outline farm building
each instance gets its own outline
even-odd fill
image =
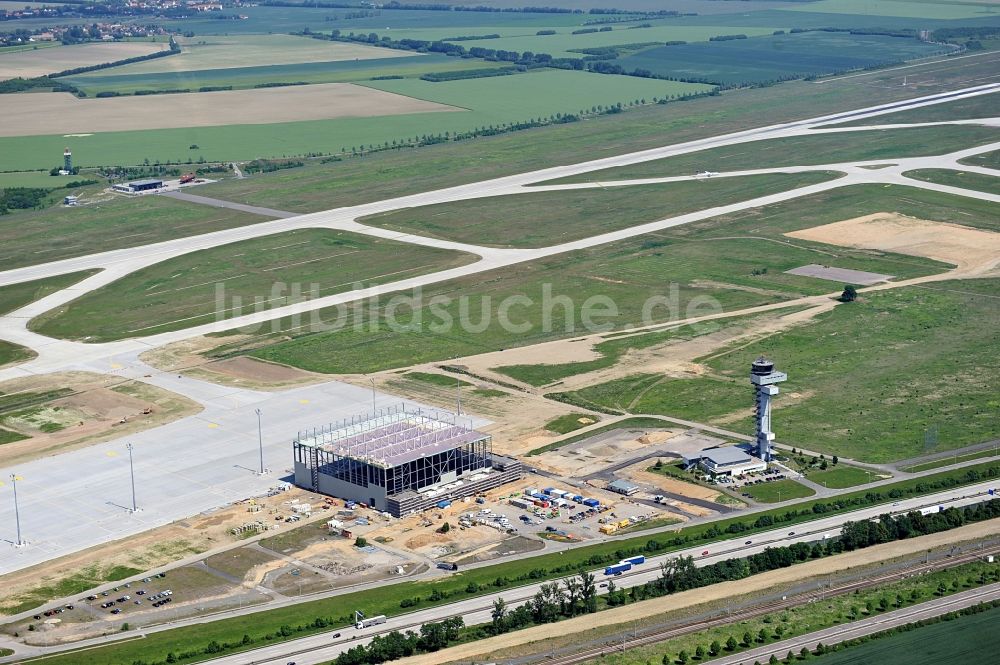
[[[148,179],[113,185],[114,190],[119,192],[131,194],[159,189],[163,187],[163,181],[158,179]]]
[[[475,495],[520,478],[522,474],[520,461],[492,454],[492,437],[461,425],[454,416],[439,416],[397,408],[383,411],[368,419],[352,420],[299,434],[293,443],[296,486],[364,504],[397,517],[436,506],[441,503]]]
[[[712,475],[737,475],[767,470],[767,463],[750,455],[740,448],[732,446],[705,449],[690,457],[684,459],[688,466],[696,464]]]

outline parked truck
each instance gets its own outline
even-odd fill
[[[619,575],[631,569],[633,564],[625,562],[620,563],[606,567],[604,574],[608,576]]]
[[[386,615],[379,615],[368,618],[364,618],[356,622],[356,629],[362,629],[377,625],[386,623],[387,619]]]
[[[451,562],[440,562],[436,564],[436,567],[440,569],[445,570],[453,571],[458,570],[458,564]]]

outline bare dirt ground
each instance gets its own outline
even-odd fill
[[[669,492],[704,500],[713,501],[719,496],[720,492],[712,489],[689,483],[657,473],[653,473],[645,470],[651,465],[650,459],[622,470],[627,477],[635,481],[655,486]]]
[[[120,42],[116,43],[100,43],[62,46],[24,51],[3,55],[0,59],[0,81],[18,77],[31,78],[67,70],[78,67],[111,62],[144,55],[167,49],[167,43],[137,42]]]
[[[27,435],[31,438],[0,446],[0,466],[6,466],[79,448],[113,438],[159,426],[199,412],[202,406],[182,396],[139,382],[85,372],[67,372],[12,380],[0,384],[0,392],[7,394],[69,388],[74,393],[27,410],[28,415],[5,418],[4,427]],[[47,423],[58,424],[64,428],[54,432],[47,432],[40,429]],[[147,408],[152,409],[149,414],[142,413]]]
[[[115,566],[125,566],[145,571],[176,562],[204,553],[231,549],[242,544],[230,534],[230,529],[258,519],[270,519],[269,509],[274,508],[287,515],[288,510],[282,510],[286,502],[298,499],[304,502],[317,503],[317,495],[295,487],[272,498],[255,500],[263,507],[260,512],[250,513],[248,502],[241,502],[210,513],[196,516],[129,537],[127,547],[120,541],[111,542],[36,566],[3,575],[4,594],[0,604],[0,614],[8,613],[11,608],[24,601],[34,589],[55,584],[98,566],[98,574]],[[327,510],[313,514],[312,520],[321,520],[327,517]],[[290,530],[289,526],[283,523],[279,532]]]
[[[219,346],[220,338],[195,337],[142,353],[140,359],[152,366],[167,371],[180,373],[196,378],[220,384],[258,390],[282,390],[331,380],[331,376],[314,373],[284,365],[263,361],[247,356],[241,356],[220,360],[209,360],[201,354]],[[247,337],[238,335],[225,338],[224,343],[237,342]]]
[[[13,95],[5,103],[5,122],[0,125],[0,136],[23,136],[45,134],[87,133],[227,125],[280,123],[348,117],[367,117],[429,112],[456,111],[461,109],[347,83],[333,83],[304,86],[197,93],[80,99],[69,93]]]
[[[726,582],[560,622],[556,631],[552,625],[539,626],[446,649],[435,653],[405,658],[397,661],[397,665],[437,665],[454,661],[489,660],[491,654],[551,637],[557,632],[562,635],[577,633],[602,626],[629,624],[638,619],[749,593],[763,591],[798,580],[831,573],[911,554],[915,551],[997,534],[1000,524],[998,519],[910,540],[893,542],[757,575],[738,581]]]
[[[891,212],[883,212],[784,234],[787,236],[841,246],[881,250],[926,257],[956,265],[958,271],[968,276],[990,272],[1000,264],[1000,234],[954,224],[923,220]]]

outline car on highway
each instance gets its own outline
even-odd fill
[[[702,552],[702,556],[707,556],[709,554],[709,550],[705,550]]]
[[[339,633],[335,633],[332,635],[332,639],[336,639],[341,637],[341,633],[337,632]]]
[[[751,540],[747,540],[746,542],[745,540],[745,545],[751,545],[753,541]]]
[[[796,532],[794,531],[792,531],[788,533],[788,536],[794,536]]]

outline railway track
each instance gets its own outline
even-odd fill
[[[937,571],[961,565],[991,554],[1000,554],[1000,547],[945,558],[934,562],[925,562],[900,571],[873,576],[825,589],[821,592],[808,592],[769,602],[756,605],[740,612],[740,619],[752,618],[815,601],[828,597],[838,596],[908,577]],[[619,644],[606,643],[600,647],[596,647],[572,654],[545,660],[546,665],[574,665],[612,653],[658,643],[679,636],[733,623],[733,617],[726,615],[698,621],[694,621],[624,640]]]

